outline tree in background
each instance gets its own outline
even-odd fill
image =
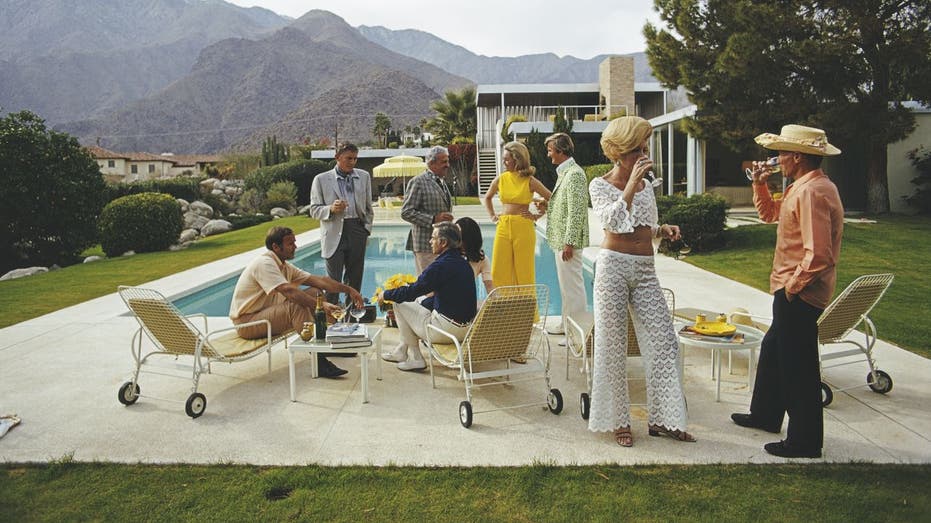
[[[558,106],[555,113],[553,123],[553,133],[563,133],[571,135],[573,126],[572,119],[565,119],[565,111],[562,106]]]
[[[534,128],[530,132],[524,142],[528,149],[530,154],[530,162],[536,169],[535,177],[541,181],[548,189],[552,190],[555,185],[557,175],[555,168],[547,154],[545,143],[546,136],[538,131]]]
[[[289,153],[286,146],[278,143],[276,135],[275,136],[267,137],[262,146],[262,166],[270,166],[289,161]]]
[[[931,4],[925,0],[785,0],[777,2],[739,2],[720,0],[655,0],[656,7],[669,31],[646,25],[647,55],[655,75],[668,87],[684,86],[699,110],[686,124],[687,130],[702,139],[715,139],[737,151],[753,151],[753,136],[779,129],[784,123],[799,123],[824,128],[841,149],[862,149],[866,159],[868,212],[888,212],[887,145],[908,136],[915,128],[914,115],[900,103],[905,100],[931,101]]]
[[[0,272],[19,267],[73,263],[82,250],[96,243],[96,221],[104,202],[105,184],[97,163],[74,137],[46,129],[44,120],[29,111],[11,113],[0,119],[0,235]]]
[[[375,136],[380,147],[387,147],[387,138],[391,128],[391,122],[388,116],[385,113],[379,112],[375,116],[374,127],[373,125],[372,132],[374,136]]]
[[[476,148],[475,144],[454,144],[448,145],[450,165],[450,173],[447,177],[453,196],[465,195],[467,192],[471,192],[471,177],[476,168]]]
[[[477,130],[476,115],[476,96],[474,88],[465,88],[459,92],[447,91],[444,98],[433,102],[430,108],[437,113],[435,117],[428,119],[423,126],[434,135],[434,142],[443,144],[458,143],[474,143]]]

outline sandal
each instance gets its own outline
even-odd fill
[[[614,430],[613,434],[615,440],[617,444],[623,447],[633,447],[633,440],[631,431],[629,427],[623,427]]]
[[[648,431],[649,435],[654,437],[663,436],[667,436],[681,442],[696,442],[696,439],[690,434],[681,430],[671,430],[661,425],[650,425]]]

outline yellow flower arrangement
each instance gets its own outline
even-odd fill
[[[417,281],[416,277],[410,274],[397,273],[391,276],[384,282],[383,287],[376,288],[372,301],[376,301],[379,294],[384,290],[389,290],[408,285]],[[385,300],[386,305],[392,303],[391,301]]]

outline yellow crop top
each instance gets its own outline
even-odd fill
[[[499,196],[502,203],[507,204],[531,204],[534,195],[530,189],[530,176],[523,177],[516,173],[509,171],[505,171],[500,175],[499,182]]]

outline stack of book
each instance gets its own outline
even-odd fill
[[[370,346],[372,342],[368,335],[366,325],[357,323],[353,324],[347,323],[340,323],[328,327],[326,337],[326,341],[330,344],[333,349],[339,349],[365,347]]]

